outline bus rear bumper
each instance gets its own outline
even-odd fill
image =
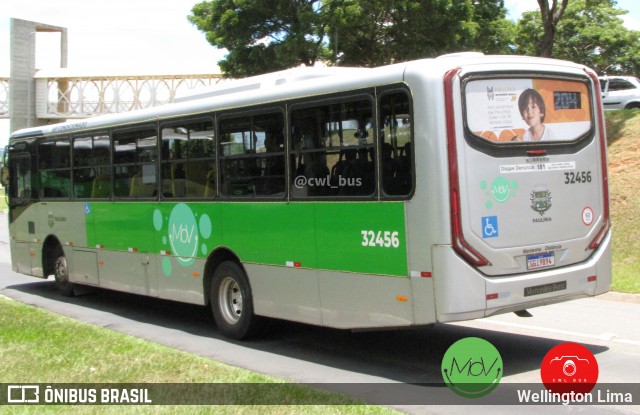
[[[495,277],[487,277],[458,257],[450,246],[434,246],[432,250],[434,287],[436,298],[436,319],[440,322],[450,322],[487,317],[492,315],[516,311],[559,302],[602,294],[610,290],[612,276],[611,265],[611,236],[610,232],[597,251],[585,262],[565,267],[536,272],[529,274]],[[449,277],[438,278],[439,275],[448,275]]]

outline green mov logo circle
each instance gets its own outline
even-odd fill
[[[156,231],[160,232],[163,251],[168,250],[172,253],[176,262],[183,267],[188,267],[194,263],[199,252],[203,255],[207,254],[209,247],[206,240],[212,236],[212,223],[210,217],[206,214],[196,215],[188,205],[182,203],[174,206],[167,218],[158,208],[153,212],[153,224]],[[168,257],[162,259],[162,269],[165,276],[171,276],[173,272],[172,260]]]
[[[450,389],[458,395],[467,398],[477,398],[485,396],[494,390],[500,382],[503,371],[503,363],[500,353],[492,344],[485,340],[474,337],[469,337],[457,341],[449,347],[442,360],[441,369],[444,381]]]

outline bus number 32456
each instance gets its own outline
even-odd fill
[[[362,246],[372,247],[397,248],[399,247],[400,243],[398,236],[398,231],[380,231],[376,232],[372,230],[361,230],[362,238]]]

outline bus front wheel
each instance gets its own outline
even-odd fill
[[[224,261],[217,267],[213,275],[210,294],[210,301],[215,322],[222,334],[228,337],[238,340],[250,337],[258,333],[260,319],[254,315],[251,290],[245,273],[237,263],[232,261]]]
[[[60,250],[55,256],[55,260],[53,266],[56,288],[63,296],[70,297],[74,295],[74,284],[69,281],[69,273],[66,259],[63,252]]]

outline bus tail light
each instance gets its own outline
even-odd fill
[[[547,154],[547,150],[543,149],[537,149],[533,150],[529,150],[527,151],[527,155],[530,157],[539,157],[546,156]]]
[[[596,250],[601,244],[607,235],[610,228],[609,193],[608,182],[607,159],[607,144],[604,119],[603,114],[603,109],[600,92],[601,90],[599,80],[597,74],[590,70],[584,69],[593,82],[596,100],[598,123],[600,127],[599,131],[600,153],[600,161],[602,174],[603,198],[603,225],[590,244],[588,249]]]
[[[600,246],[602,242],[605,238],[610,228],[610,223],[608,219],[606,219],[602,227],[596,236],[590,244],[588,249],[595,250]]]
[[[489,265],[489,261],[485,258],[473,248],[469,244],[464,238],[462,228],[462,221],[460,208],[459,187],[458,166],[456,146],[455,117],[453,99],[453,81],[460,71],[460,67],[449,71],[445,74],[444,81],[445,102],[448,155],[450,202],[452,244],[455,251],[468,262],[477,267]]]
[[[457,189],[451,189],[451,210],[452,232],[452,241],[454,249],[457,253],[474,266],[484,266],[489,265],[489,261],[468,244],[468,243],[464,238],[462,231],[461,216],[459,200]]]

